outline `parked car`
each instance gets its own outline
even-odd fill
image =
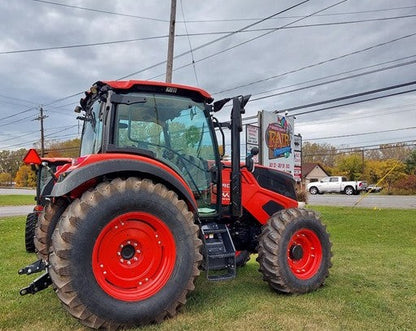
[[[356,194],[360,194],[362,190],[365,191],[367,187],[367,183],[364,181],[348,181],[346,177],[340,176],[330,176],[322,179],[318,182],[312,182],[307,185],[307,189],[311,194],[315,194],[332,193],[330,192],[339,193],[344,193],[348,195]]]
[[[381,191],[383,188],[379,186],[376,186],[375,184],[371,184],[367,186],[366,191],[367,192],[373,193],[377,193]]]

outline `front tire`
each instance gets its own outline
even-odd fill
[[[126,180],[118,179],[100,184],[95,188],[83,194],[81,198],[74,201],[63,215],[52,237],[52,252],[50,256],[50,274],[58,296],[67,310],[84,324],[92,328],[115,328],[149,324],[176,315],[178,310],[186,301],[186,297],[194,288],[194,280],[200,273],[198,268],[202,260],[200,250],[202,243],[198,237],[199,229],[194,223],[194,216],[184,201],[178,199],[178,195],[161,184],[155,184],[149,180],[140,180],[136,178],[130,178]]]
[[[319,189],[318,191],[317,187],[313,186],[309,189],[310,194],[315,195],[319,193]]]
[[[259,270],[263,275],[263,279],[268,283],[270,287],[277,291],[287,293],[304,293],[312,291],[322,286],[329,273],[329,269],[332,265],[331,260],[332,255],[331,250],[332,245],[329,239],[329,235],[315,212],[303,209],[286,209],[274,214],[263,228],[259,242],[257,262],[261,265]]]

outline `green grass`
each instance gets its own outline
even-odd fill
[[[208,282],[203,274],[196,280],[196,289],[191,294],[186,305],[179,315],[158,325],[144,327],[139,330],[315,330],[413,330],[416,323],[416,217],[414,210],[381,210],[326,207],[316,207],[330,232],[333,245],[333,266],[324,287],[307,295],[285,295],[274,293],[263,280],[253,256],[247,266],[238,270],[237,279],[226,282]],[[78,322],[64,311],[51,288],[34,295],[20,297],[18,293],[20,288],[25,286],[37,276],[19,276],[16,271],[22,266],[34,261],[36,256],[24,252],[24,217],[11,217],[0,219],[0,330],[85,330]]]
[[[0,207],[3,206],[14,206],[29,205],[33,205],[35,204],[34,195],[0,195]]]

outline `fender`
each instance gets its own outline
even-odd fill
[[[106,175],[125,173],[134,174],[150,178],[156,178],[168,187],[178,193],[178,195],[186,201],[193,211],[197,211],[198,207],[191,191],[183,179],[171,169],[161,163],[157,164],[153,161],[152,163],[119,158],[90,163],[82,167],[77,168],[70,172],[62,175],[56,184],[55,184],[49,197],[59,197],[70,194],[70,192],[91,180]]]

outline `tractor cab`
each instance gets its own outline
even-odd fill
[[[122,85],[118,82],[104,82],[112,90],[103,88],[90,92],[82,102],[84,115],[79,118],[84,120],[80,154],[81,158],[91,154],[113,153],[137,155],[150,158],[167,166],[183,178],[189,187],[200,211],[215,215],[217,202],[211,197],[212,187],[218,181],[219,153],[207,105],[213,99],[204,91],[181,88],[177,86],[169,88],[137,81],[129,86]],[[104,83],[97,83],[99,87]]]

